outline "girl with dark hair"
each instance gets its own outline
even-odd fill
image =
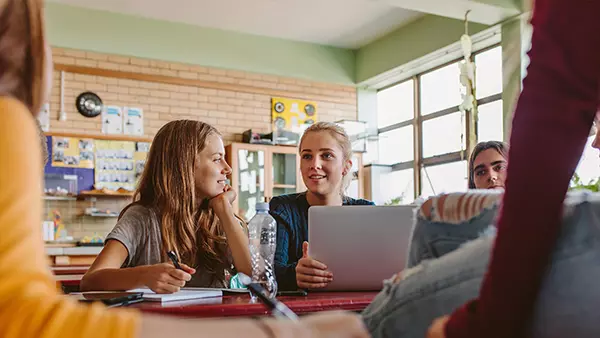
[[[491,189],[504,188],[506,173],[508,153],[508,144],[498,141],[478,142],[471,155],[469,161],[469,189]]]

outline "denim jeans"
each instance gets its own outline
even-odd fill
[[[485,235],[492,235],[495,233],[494,220],[498,210],[498,205],[494,205],[493,207],[485,209],[477,216],[467,221],[457,224],[452,224],[427,220],[420,216],[417,216],[412,235],[408,256],[407,267],[411,268],[418,265],[424,260],[438,258],[457,249],[465,243],[473,240]]]
[[[537,303],[532,317],[530,337],[541,338],[575,337],[582,338],[600,337],[600,326],[597,322],[597,310],[600,303],[600,288],[598,284],[600,277],[600,194],[577,193],[570,196],[565,202],[564,218],[560,236],[551,258],[551,262],[539,292]],[[436,318],[450,313],[465,302],[478,296],[480,285],[487,267],[493,242],[493,236],[485,236],[469,242],[455,250],[437,259],[427,260],[412,268],[404,271],[401,281],[388,280],[380,293],[362,314],[366,325],[373,337],[423,338],[431,322]]]

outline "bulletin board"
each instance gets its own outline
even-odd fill
[[[84,137],[56,135],[47,137],[47,142],[49,158],[44,169],[45,174],[77,176],[77,191],[83,191],[106,188],[112,190],[125,189],[131,191],[135,190],[138,179],[143,171],[150,146],[149,140],[139,141],[127,141],[121,140],[99,139]]]
[[[136,162],[143,161],[145,164],[146,152],[141,153],[137,151],[139,142],[125,141],[95,140],[96,149],[95,176],[95,189],[101,189],[106,188],[115,191],[121,189],[125,189],[131,191],[135,190],[138,175],[136,175]]]
[[[72,137],[63,137],[53,136],[51,140],[52,144],[52,166],[55,167],[82,168],[86,168],[90,169],[94,168],[94,139],[83,139]]]
[[[274,134],[274,144],[283,144],[296,145],[300,137],[307,128],[318,120],[318,115],[317,104],[314,102],[295,99],[276,97],[272,97],[272,130]]]

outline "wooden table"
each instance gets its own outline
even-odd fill
[[[79,292],[79,286],[84,274],[87,269],[86,269],[82,273],[81,269],[61,270],[57,271],[53,269],[54,277],[56,281],[58,287],[62,289],[64,293]]]
[[[267,308],[260,302],[253,303],[249,295],[233,295],[195,300],[159,303],[155,302],[145,302],[134,304],[128,307],[139,309],[144,312],[176,315],[184,317],[206,318],[211,317],[229,317],[260,316],[269,314]],[[361,311],[368,306],[377,294],[377,292],[310,292],[307,296],[297,297],[279,297],[278,299],[287,305],[291,310],[300,315],[323,311],[339,310],[354,311]]]
[[[86,273],[90,266],[88,265],[71,265],[67,266],[52,266],[51,269],[54,275],[58,276],[65,275],[82,275]]]
[[[260,316],[269,314],[267,308],[259,301],[253,302],[248,294],[241,294],[237,295],[226,295],[222,297],[217,297],[184,301],[177,301],[161,303],[157,302],[144,302],[130,305],[129,308],[136,308],[144,312],[174,315],[184,317],[202,318],[219,317],[231,317]],[[300,315],[323,311],[342,310],[359,312],[366,308],[379,292],[309,292],[307,296],[279,297],[277,298],[287,305],[291,310]],[[82,275],[60,275],[55,277],[66,292],[78,291],[79,285]]]

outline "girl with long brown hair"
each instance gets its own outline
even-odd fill
[[[301,318],[301,322],[266,320],[260,325],[248,319],[224,320],[181,320],[120,309],[110,310],[100,305],[80,305],[74,300],[60,294],[50,271],[45,253],[40,229],[42,209],[40,189],[42,185],[40,172],[42,165],[40,144],[35,119],[43,102],[47,102],[52,70],[51,55],[44,38],[43,5],[41,0],[0,0],[0,131],[0,187],[0,292],[0,337],[10,338],[47,337],[97,337],[148,338],[174,336],[185,338],[202,336],[239,337],[240,330],[247,337],[253,338],[269,336],[322,337],[367,337],[366,331],[357,315],[338,313]],[[213,202],[213,209],[225,204],[225,197],[219,203]]]
[[[161,293],[177,292],[185,284],[197,287],[228,287],[225,275],[239,271],[249,275],[251,271],[246,228],[243,222],[234,215],[231,204],[236,197],[236,193],[227,183],[227,176],[231,174],[231,168],[225,161],[224,146],[219,133],[215,128],[203,122],[188,120],[171,121],[160,129],[152,143],[147,162],[132,203],[124,209],[116,226],[106,238],[106,245],[83,279],[81,285],[82,290],[117,290],[146,287]],[[170,262],[166,254],[170,250],[178,254],[184,270],[178,270]]]

